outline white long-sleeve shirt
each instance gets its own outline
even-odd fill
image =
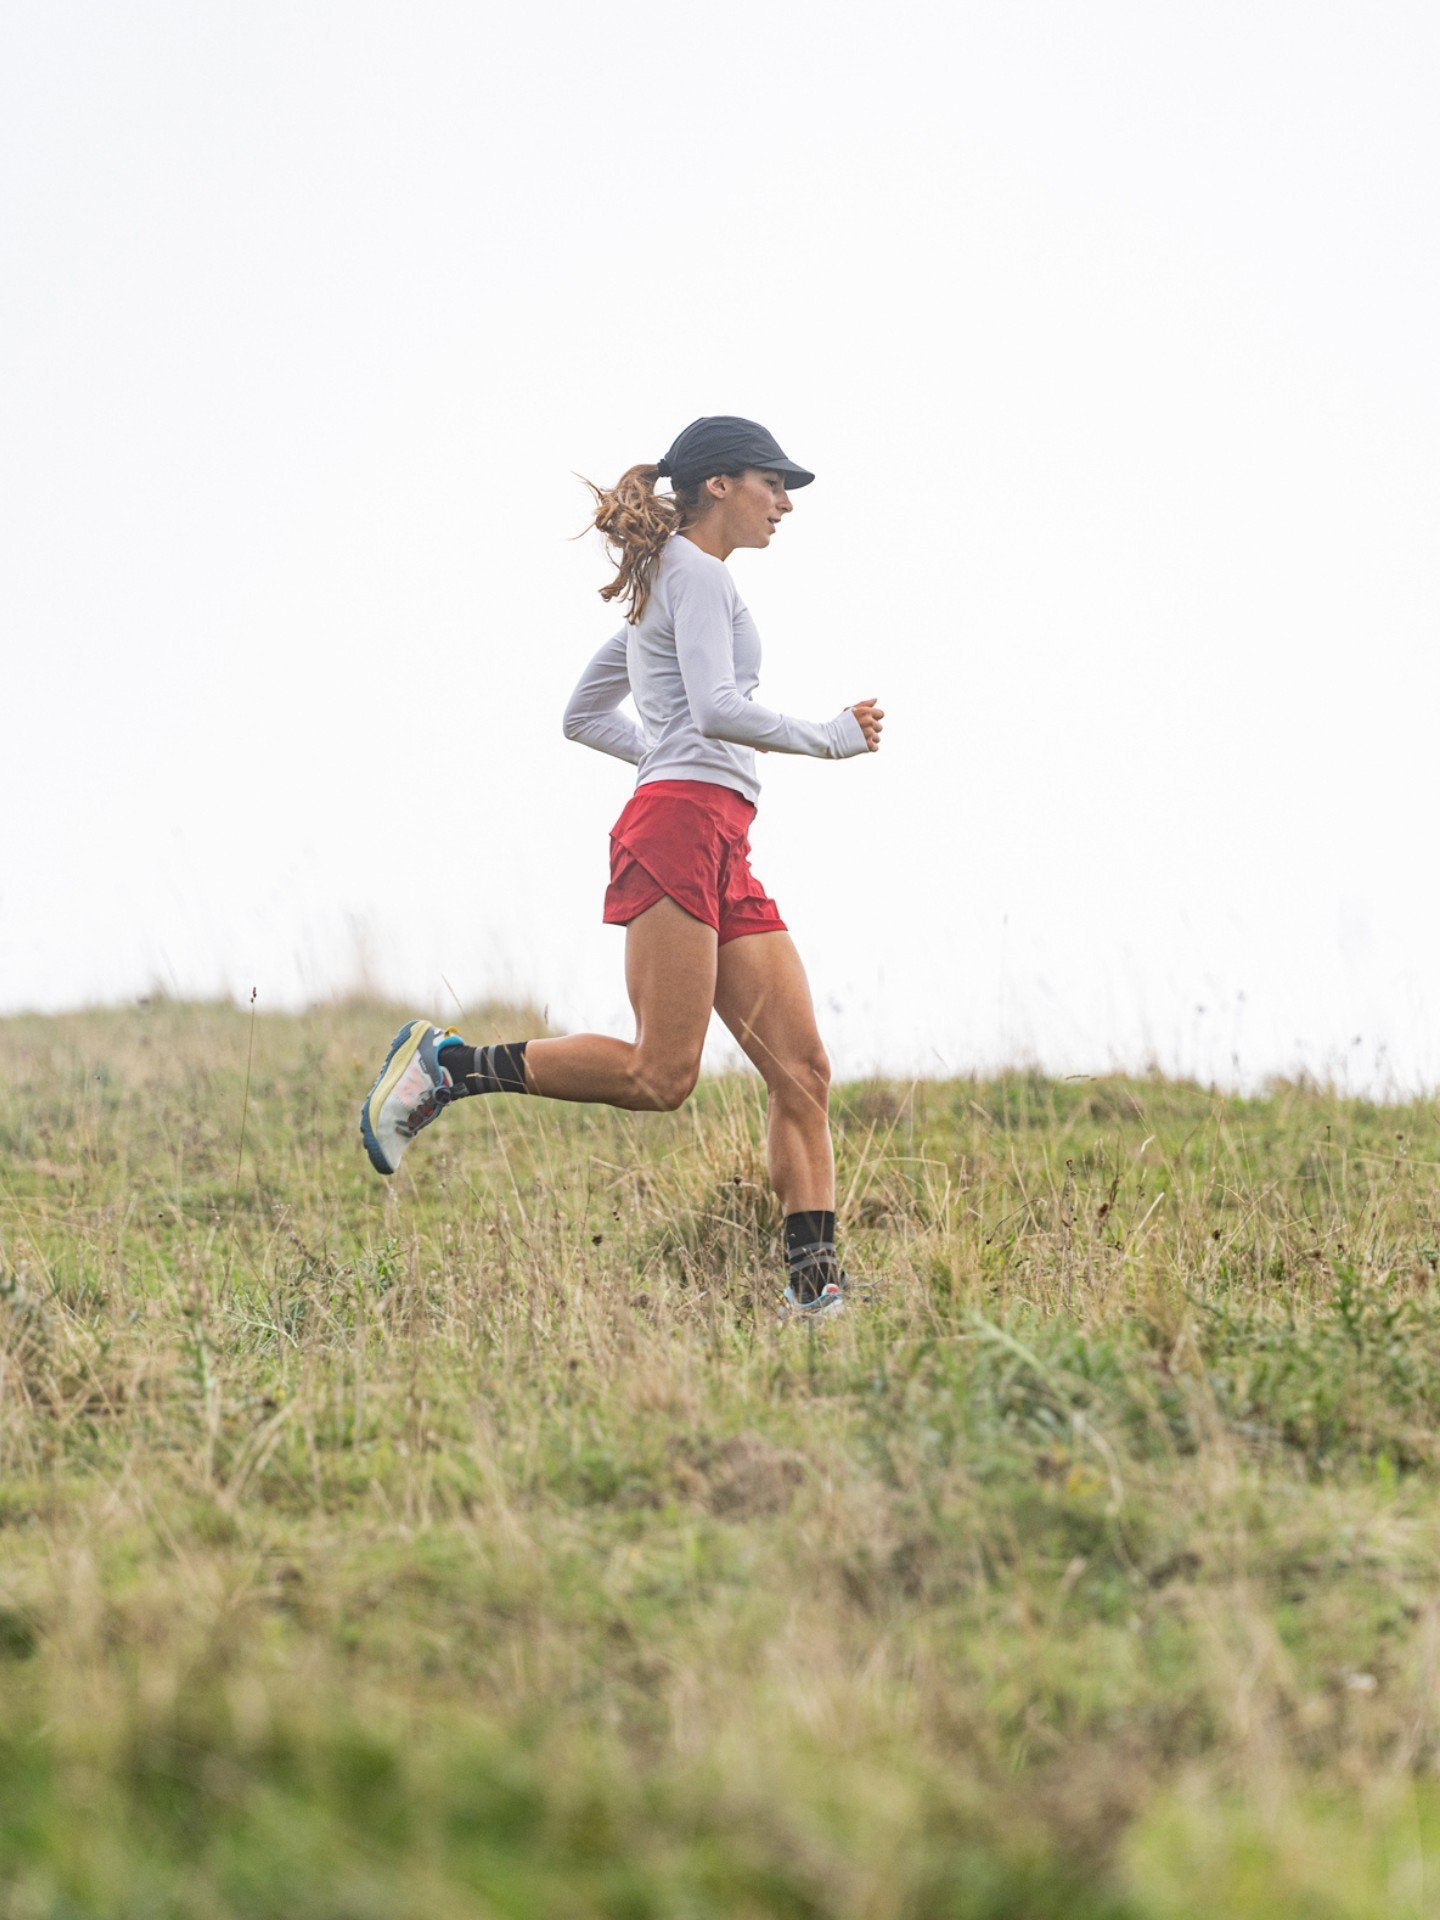
[[[674,535],[662,554],[651,593],[639,623],[622,627],[594,656],[573,692],[564,717],[565,736],[639,766],[638,786],[661,780],[695,780],[733,788],[754,803],[760,792],[754,748],[840,760],[867,751],[864,733],[850,709],[823,723],[798,720],[768,710],[753,700],[762,656],[758,631],[724,564],[682,535]],[[618,709],[633,694],[639,725]]]

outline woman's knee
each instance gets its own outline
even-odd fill
[[[648,1058],[642,1053],[636,1060],[632,1074],[640,1105],[649,1110],[660,1111],[673,1111],[682,1106],[693,1090],[699,1078],[700,1061],[674,1057],[658,1059]]]
[[[824,1046],[817,1037],[812,1043],[795,1054],[777,1063],[766,1076],[770,1096],[795,1101],[810,1106],[827,1104],[831,1078],[830,1062]]]

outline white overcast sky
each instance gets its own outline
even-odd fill
[[[9,823],[0,838],[0,1008],[59,1007],[166,988],[296,1006],[365,977],[443,1016],[491,991],[529,994],[563,1023],[624,1029],[621,934],[599,925],[608,833],[630,771],[562,740],[559,713],[585,658],[615,626],[577,472],[608,480],[705,411],[750,414],[820,474],[769,551],[731,562],[767,644],[762,700],[813,719],[874,693],[890,712],[882,755],[853,763],[767,759],[755,865],[793,923],[840,1071],[962,1072],[1027,1058],[1064,1073],[1159,1065],[1240,1084],[1299,1067],[1400,1091],[1440,1085],[1440,900],[1435,854],[1440,564],[1440,12],[1431,1],[1246,0],[625,6],[8,0],[0,8],[0,596]]]

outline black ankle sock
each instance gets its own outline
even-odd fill
[[[833,1251],[835,1242],[835,1212],[818,1210],[787,1215],[784,1220],[784,1234],[787,1260],[792,1260],[797,1254],[817,1248],[827,1248]]]
[[[437,1057],[450,1074],[454,1085],[455,1098],[470,1091],[466,1078],[475,1071],[477,1050],[456,1037],[437,1043]]]
[[[816,1298],[830,1281],[840,1282],[842,1276],[835,1248],[835,1214],[832,1209],[792,1213],[784,1218],[785,1255],[792,1285],[799,1300],[808,1301]]]
[[[437,1049],[442,1065],[450,1072],[454,1085],[452,1099],[472,1094],[501,1092],[526,1093],[528,1089],[525,1078],[524,1059],[527,1042],[497,1044],[475,1048],[455,1038]]]

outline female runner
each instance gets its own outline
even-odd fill
[[[626,980],[637,1024],[634,1042],[590,1034],[471,1048],[460,1036],[419,1019],[402,1026],[362,1108],[361,1129],[371,1162],[382,1175],[394,1173],[408,1142],[447,1105],[469,1095],[509,1092],[642,1110],[678,1109],[696,1084],[711,1010],[718,1012],[768,1087],[768,1169],[783,1209],[788,1308],[813,1316],[840,1310],[847,1281],[836,1254],[834,1165],[828,1118],[829,1069],[802,963],[777,909],[750,871],[748,833],[759,791],[755,752],[778,751],[838,760],[878,750],[884,714],[873,699],[861,700],[823,724],[787,718],[753,701],[760,665],[759,634],[723,563],[736,548],[765,548],[793,506],[789,494],[815,477],[786,457],[765,428],[736,416],[712,416],[688,425],[659,464],[632,467],[609,492],[597,489],[595,521],[619,567],[601,597],[627,603],[627,624],[596,653],[569,700],[565,735],[638,766],[638,787],[613,829],[605,921],[626,926]],[[632,695],[640,725],[618,710]],[[669,477],[673,492],[656,493],[656,480]]]

